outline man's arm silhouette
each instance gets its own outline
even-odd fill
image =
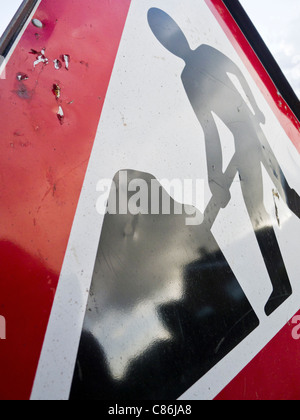
[[[220,59],[222,55],[222,63],[224,70],[228,73],[233,75],[237,77],[255,113],[256,118],[258,123],[265,124],[265,116],[259,108],[253,94],[245,77],[242,72],[236,64],[225,55],[219,51],[215,50],[220,57]]]
[[[216,123],[212,114],[208,113],[201,121],[201,115],[198,116],[200,123],[204,130],[206,153],[207,158],[208,180],[211,193],[218,202],[221,208],[225,208],[228,204],[231,198],[230,189],[233,179],[227,179],[223,172],[223,160],[222,155],[223,155],[220,137]]]

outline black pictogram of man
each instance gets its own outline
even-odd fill
[[[259,108],[247,82],[237,65],[220,51],[208,45],[202,45],[195,50],[191,49],[185,36],[174,20],[160,9],[153,8],[148,11],[148,22],[155,36],[164,47],[172,53],[185,61],[186,65],[182,74],[182,81],[189,100],[202,127],[205,135],[209,183],[214,203],[219,209],[227,206],[230,200],[230,188],[237,173],[239,174],[243,196],[263,258],[273,286],[273,291],[265,307],[266,314],[270,316],[292,293],[292,289],[273,227],[271,218],[264,207],[262,168],[263,164],[282,198],[293,212],[300,218],[300,199],[296,192],[290,188],[276,158],[269,145],[264,135],[260,125],[265,123],[265,117]],[[213,112],[219,117],[234,135],[235,143],[235,154],[224,174],[223,169],[222,149],[218,130],[214,119]],[[233,74],[239,81],[250,102],[255,114],[251,110],[228,75]]]

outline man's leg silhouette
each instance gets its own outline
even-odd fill
[[[262,147],[263,157],[262,162],[274,184],[279,194],[282,199],[287,205],[292,212],[300,219],[300,198],[296,191],[290,187],[280,166],[277,159],[274,154],[265,137],[261,129],[258,130],[259,137]]]
[[[265,307],[265,312],[269,317],[292,293],[292,289],[283,259],[273,227],[271,218],[264,207],[263,186],[261,163],[259,162],[251,167],[251,171],[247,168],[240,171],[241,185],[245,203],[247,208],[260,249],[273,287],[273,291]]]

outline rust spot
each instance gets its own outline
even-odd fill
[[[280,198],[279,193],[275,190],[273,188],[272,193],[273,191],[273,197],[279,198],[278,199],[279,201]]]
[[[61,95],[61,89],[59,85],[57,84],[53,84],[53,86],[52,91],[55,96],[57,100],[60,99]]]

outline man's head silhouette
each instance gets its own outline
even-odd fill
[[[153,32],[156,37],[163,46],[172,53],[186,61],[186,59],[192,51],[185,36],[180,28],[172,18],[168,14],[161,10],[157,8],[151,8],[148,13],[148,19],[149,25]]]

